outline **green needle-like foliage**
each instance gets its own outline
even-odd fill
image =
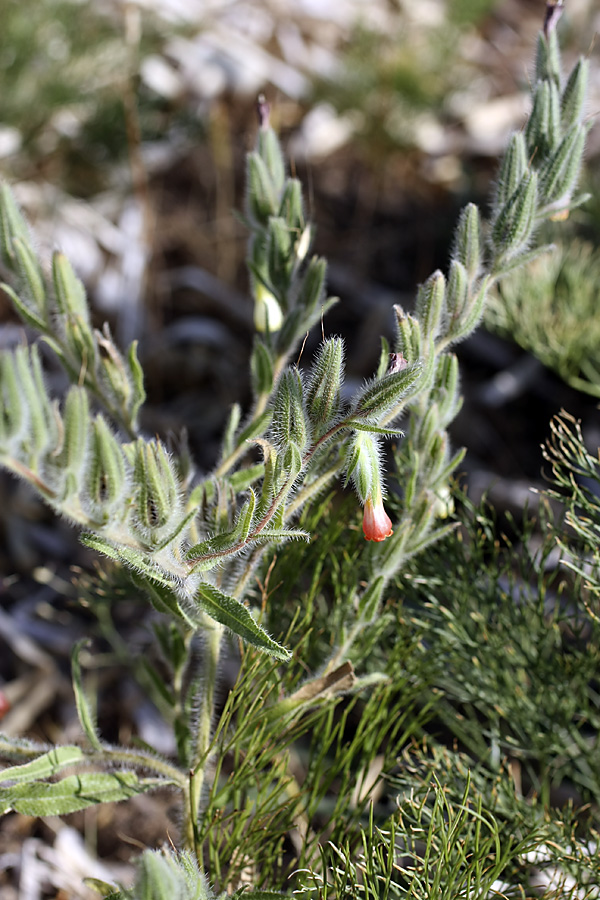
[[[597,314],[599,293],[600,257],[590,244],[575,239],[568,244],[562,244],[533,262],[526,268],[518,270],[502,282],[492,297],[486,313],[486,325],[501,334],[510,337],[554,371],[570,386],[596,397],[600,396],[600,321]]]

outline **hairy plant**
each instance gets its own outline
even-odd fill
[[[305,335],[335,301],[326,295],[326,261],[311,254],[312,228],[306,218],[300,181],[290,177],[263,98],[259,102],[257,147],[248,155],[245,218],[249,231],[248,266],[255,307],[255,334],[250,367],[255,402],[245,419],[237,405],[231,410],[216,468],[203,477],[159,439],[140,434],[137,415],[144,399],[143,378],[134,343],[125,354],[116,347],[108,328],[94,330],[83,286],[63,254],[55,254],[48,275],[7,185],[0,192],[0,256],[9,281],[4,288],[27,327],[53,351],[73,384],[62,400],[49,396],[37,343],[0,355],[0,464],[28,483],[59,514],[81,530],[82,543],[129,570],[135,588],[158,613],[155,631],[163,672],[148,673],[176,739],[177,759],[167,759],[154,750],[109,745],[100,735],[82,677],[79,644],[72,653],[73,683],[85,743],[48,747],[23,739],[0,738],[0,752],[15,763],[1,772],[0,809],[37,816],[60,815],[165,786],[176,790],[182,805],[181,855],[142,856],[137,884],[129,891],[101,888],[112,897],[210,897],[211,891],[195,864],[222,888],[236,889],[250,868],[255,888],[242,896],[268,897],[251,854],[279,816],[304,831],[302,858],[314,861],[317,841],[306,824],[331,786],[323,765],[332,757],[331,777],[347,787],[333,811],[343,825],[360,816],[370,790],[362,787],[350,804],[350,774],[363,749],[387,745],[385,764],[421,726],[414,693],[396,655],[388,670],[356,676],[351,659],[355,645],[385,622],[386,587],[411,558],[448,534],[453,525],[437,520],[448,508],[448,481],[463,456],[450,450],[447,429],[461,404],[457,359],[450,348],[478,327],[490,288],[503,276],[546,250],[533,244],[540,222],[563,216],[583,200],[575,192],[588,127],[583,117],[588,64],[582,59],[566,81],[562,80],[554,9],[553,5],[538,42],[532,113],[524,130],[512,136],[499,172],[490,222],[485,227],[476,205],[468,204],[458,219],[448,273],[436,271],[418,290],[413,313],[397,307],[394,352],[384,339],[378,370],[347,403],[342,398],[344,348],[340,338],[325,338],[307,372],[290,363]],[[252,607],[254,576],[271,548],[290,541],[311,541],[299,518],[316,523],[323,494],[339,478],[352,482],[363,510],[363,537],[332,643],[305,675],[302,634],[310,631],[306,609],[298,611],[296,647],[281,632],[271,637]],[[243,645],[240,678],[215,723],[215,689],[225,634],[239,638]],[[396,455],[403,488],[400,512],[392,519],[386,510],[382,443],[398,434],[401,417],[405,433]],[[304,795],[295,786],[287,751],[312,725],[321,739]],[[342,695],[372,690],[371,712],[346,748],[347,732],[333,713]],[[227,753],[235,758],[233,781],[219,777]],[[242,794],[253,797],[254,809],[246,816],[233,801]],[[453,811],[440,800],[435,815],[440,823]],[[477,845],[488,856],[495,838]],[[229,858],[227,874],[218,871],[223,855]]]

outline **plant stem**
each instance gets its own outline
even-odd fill
[[[283,354],[276,359],[273,374],[273,389],[267,393],[263,393],[258,396],[249,422],[244,428],[245,431],[253,422],[256,422],[265,411],[269,401],[273,395],[273,391],[287,362],[289,354]],[[242,443],[235,448],[217,467],[212,473],[213,477],[220,477],[228,473],[238,461],[248,451],[248,444]]]
[[[205,630],[203,669],[203,691],[200,700],[201,704],[196,721],[196,731],[189,772],[187,804],[184,839],[186,847],[194,853],[201,868],[203,867],[203,852],[201,844],[198,840],[198,820],[203,788],[206,781],[207,767],[211,743],[211,731],[214,709],[214,698],[220,652],[224,628],[218,622],[212,622]]]

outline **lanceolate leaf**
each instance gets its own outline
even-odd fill
[[[10,767],[0,771],[0,783],[9,781],[14,783],[27,782],[48,778],[55,775],[65,767],[72,766],[85,761],[84,751],[79,747],[70,745],[56,747],[29,762],[24,764]]]
[[[265,529],[254,537],[253,540],[259,541],[263,540],[276,541],[282,541],[295,539],[310,541],[310,535],[306,532],[301,530],[269,529]]]
[[[198,588],[196,598],[203,611],[247,642],[278,659],[288,661],[291,655],[286,649],[271,638],[258,624],[244,605],[238,600],[224,593],[214,586],[203,582]]]
[[[127,547],[117,547],[96,535],[89,533],[85,533],[79,537],[84,545],[101,553],[116,561],[124,563],[141,572],[152,580],[168,587],[173,587],[173,581],[156,567],[151,564],[143,553]]]
[[[395,428],[386,428],[371,424],[367,421],[363,421],[355,419],[352,419],[344,422],[344,426],[358,431],[368,432],[383,435],[388,437],[397,436],[403,436],[404,432],[402,430]]]
[[[151,782],[140,781],[135,773],[127,772],[110,774],[106,773],[87,772],[76,775],[71,775],[55,783],[36,782],[30,783],[22,783],[6,788],[0,789],[0,815],[12,810],[26,815],[35,816],[48,816],[63,815],[105,802],[119,802],[156,786],[155,781]]]

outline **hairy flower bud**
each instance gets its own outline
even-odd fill
[[[392,523],[384,508],[381,493],[373,500],[370,496],[364,505],[363,524],[363,532],[366,540],[380,542],[393,534]]]

